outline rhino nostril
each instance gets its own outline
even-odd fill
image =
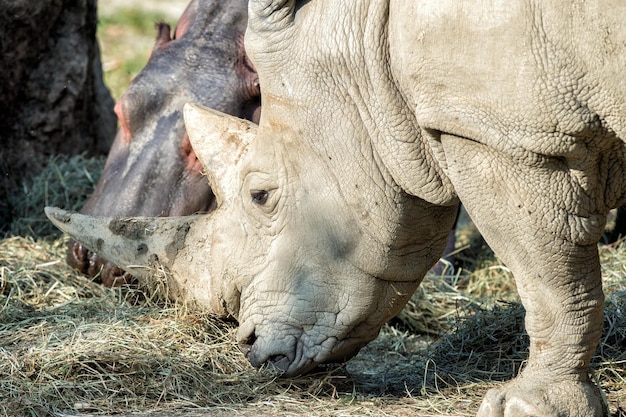
[[[248,357],[253,346],[257,339],[255,332],[253,331],[245,340],[239,343],[240,350]]]
[[[258,368],[261,364],[257,361],[255,356],[252,354],[252,350],[253,346],[257,339],[257,336],[253,330],[247,337],[239,342],[239,348],[241,351],[254,367]]]
[[[283,373],[284,373],[288,370],[290,363],[290,361],[288,357],[284,355],[280,354],[276,355],[269,358],[268,363],[272,365],[275,368]]]
[[[257,337],[254,331],[253,331],[246,339],[244,343],[242,344],[249,346],[251,346],[256,342],[257,338]]]
[[[287,355],[283,353],[277,353],[273,355],[266,356],[259,347],[254,344],[257,342],[257,336],[253,330],[245,339],[240,339],[239,346],[240,349],[252,366],[258,369],[262,368],[264,365],[268,365],[269,369],[277,371],[281,374],[285,374],[288,370],[291,364],[291,361]]]

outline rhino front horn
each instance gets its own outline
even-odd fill
[[[169,217],[154,217],[116,218],[94,217],[76,213],[71,213],[58,208],[46,207],[45,213],[55,226],[96,253],[134,275],[139,276],[147,276],[154,267],[164,266],[171,270],[178,258],[185,257],[186,247],[186,241],[194,225],[201,216]]]
[[[152,276],[156,268],[163,267],[169,272],[167,276],[169,285],[174,284],[173,294],[186,300],[205,311],[226,318],[231,313],[227,310],[220,278],[210,275],[212,250],[211,243],[214,231],[214,220],[211,214],[204,214],[180,217],[150,217],[116,218],[93,217],[77,213],[72,213],[56,208],[46,207],[45,212],[48,217],[57,227],[88,248],[132,274],[139,277]]]
[[[233,197],[236,187],[235,181],[239,163],[247,151],[249,145],[256,135],[258,126],[249,121],[225,114],[197,104],[186,103],[183,110],[185,125],[192,146],[197,157],[203,165],[213,192],[219,206]]]

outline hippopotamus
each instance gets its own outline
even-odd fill
[[[174,281],[207,310],[239,321],[238,340],[253,366],[272,365],[287,377],[307,372],[320,363],[347,360],[377,335],[382,325],[402,308],[431,266],[440,258],[460,201],[489,245],[515,276],[529,338],[529,357],[523,370],[510,381],[488,390],[478,410],[479,417],[600,417],[609,415],[600,391],[589,376],[589,363],[601,337],[604,300],[597,243],[605,228],[607,212],[626,203],[626,7],[618,0],[499,0],[435,1],[427,0],[250,0],[245,49],[258,72],[264,108],[258,125],[192,103],[185,106],[184,115],[192,146],[206,171],[216,199],[216,209],[210,213],[178,218],[94,218],[48,208],[48,216],[63,230],[139,274],[160,265],[170,271]]]
[[[81,210],[84,214],[115,216],[177,216],[210,211],[214,203],[214,198],[186,134],[182,117],[182,107],[185,102],[197,102],[235,116],[258,121],[260,106],[260,93],[257,75],[245,53],[243,38],[247,20],[247,1],[192,0],[182,14],[173,33],[167,23],[158,23],[156,42],[147,65],[133,80],[125,93],[116,103],[115,110],[121,126],[111,148],[101,176],[92,195]],[[89,276],[96,277],[106,285],[117,285],[130,281],[130,275],[77,242],[69,241],[67,262]]]

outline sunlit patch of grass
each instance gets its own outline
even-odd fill
[[[32,177],[26,178],[18,189],[7,197],[14,211],[14,217],[8,229],[9,234],[37,237],[50,236],[60,237],[61,233],[52,225],[46,217],[43,210],[44,206],[57,206],[69,210],[78,211],[92,192],[98,180],[104,164],[104,157],[86,158],[80,155],[76,156],[66,156],[58,155],[50,158],[46,164],[46,168]]]
[[[344,366],[322,368],[317,374],[278,380],[270,369],[254,371],[236,345],[233,323],[224,323],[185,304],[171,303],[163,274],[143,283],[141,288],[107,289],[81,276],[64,262],[66,238],[48,239],[13,237],[0,241],[0,390],[0,415],[54,416],[55,410],[66,410],[70,413],[108,414],[155,411],[163,413],[174,410],[203,408],[208,415],[231,416],[225,410],[243,415],[358,416],[474,416],[485,390],[514,376],[526,360],[528,339],[524,334],[523,309],[516,299],[511,273],[477,240],[465,250],[463,268],[453,277],[429,275],[394,325],[385,325],[380,336]],[[621,242],[611,245],[600,245],[606,301],[603,336],[592,364],[594,376],[606,393],[614,417],[620,415],[616,408],[626,402],[626,244]],[[58,158],[42,178],[60,178],[71,194],[80,194],[94,182],[100,163],[78,158],[68,161]],[[40,181],[31,195],[35,198],[52,194],[50,182]],[[44,204],[24,198],[16,205],[40,206]],[[66,205],[68,196],[56,188],[59,204]],[[23,227],[33,229],[33,223],[26,219]]]
[[[118,99],[127,88],[131,81],[147,63],[156,37],[155,24],[162,21],[168,22],[173,26],[177,23],[163,13],[149,11],[133,8],[118,9],[114,14],[100,14],[97,33],[100,42],[105,84],[109,87],[114,99]]]
[[[99,18],[99,27],[105,27],[111,25],[116,25],[125,27],[128,30],[140,34],[148,35],[154,31],[154,26],[155,22],[168,20],[166,14],[134,8],[126,8],[117,10],[114,14],[101,14]]]

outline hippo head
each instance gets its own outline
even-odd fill
[[[233,317],[239,321],[238,340],[252,365],[272,364],[286,375],[296,375],[313,369],[317,364],[346,360],[377,335],[382,325],[399,311],[410,297],[426,272],[437,260],[444,246],[456,209],[452,206],[447,213],[447,226],[439,227],[423,200],[395,195],[377,184],[370,187],[367,180],[355,183],[344,181],[329,167],[336,166],[329,154],[314,150],[286,126],[272,125],[272,131],[281,133],[281,140],[262,134],[255,125],[197,106],[185,106],[185,119],[192,144],[205,169],[217,202],[217,208],[210,213],[178,218],[123,219],[86,217],[48,209],[49,216],[61,229],[138,275],[148,272],[157,263],[170,270],[175,281],[204,308],[217,315]],[[367,167],[349,167],[347,162],[339,162],[347,169],[363,170]],[[402,226],[415,227],[411,233],[405,233]],[[379,174],[363,172],[375,178]]]
[[[243,39],[247,18],[247,1],[241,0],[226,3],[215,0],[193,0],[181,16],[173,35],[168,24],[159,22],[157,40],[148,63],[132,82],[114,108],[120,122],[120,129],[108,156],[104,169],[94,192],[80,212],[100,216],[178,216],[210,211],[214,206],[214,197],[195,155],[185,131],[182,113],[184,103],[191,101],[203,104],[235,116],[258,121],[260,106],[260,94],[257,76],[244,51]],[[71,240],[68,250],[67,262],[89,276],[95,276],[108,286],[126,282],[131,278],[125,271],[79,243]]]

